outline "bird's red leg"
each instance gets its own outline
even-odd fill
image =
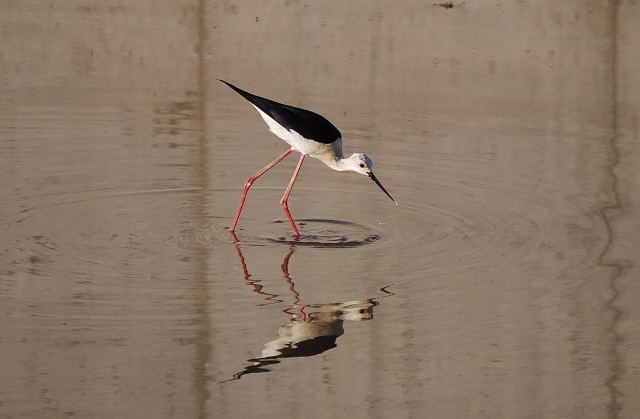
[[[286,157],[293,152],[293,149],[289,149],[279,156],[273,161],[259,171],[247,178],[245,182],[244,187],[240,201],[235,215],[233,223],[230,229],[231,232],[234,232],[238,223],[243,206],[249,190],[253,183],[253,182],[270,169]]]
[[[301,156],[299,160],[289,183],[280,201],[282,207],[289,220],[292,227],[296,236],[300,236],[300,234],[291,215],[289,211],[287,202],[291,191],[300,170],[302,164],[305,158],[305,154],[301,154]]]

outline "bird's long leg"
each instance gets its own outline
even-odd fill
[[[301,156],[294,171],[289,183],[280,201],[282,207],[289,220],[292,227],[296,236],[300,236],[300,234],[291,215],[289,211],[287,202],[290,194],[303,162],[306,156],[305,154],[301,154]]]
[[[244,187],[240,201],[235,215],[233,223],[230,229],[231,232],[234,232],[238,223],[243,206],[249,190],[255,180],[257,179],[274,166],[286,157],[293,152],[293,149],[289,149],[286,151],[262,169],[246,179]]]

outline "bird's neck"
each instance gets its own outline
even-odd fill
[[[334,158],[330,158],[322,161],[325,163],[325,164],[334,170],[339,171],[345,171],[350,170],[349,166],[348,162],[349,163],[348,159],[345,159],[341,157],[336,157]]]

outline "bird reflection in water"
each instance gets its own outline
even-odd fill
[[[280,363],[283,358],[304,357],[317,355],[337,346],[336,339],[344,333],[343,323],[345,320],[352,321],[361,321],[373,319],[373,308],[379,304],[378,300],[395,294],[387,290],[391,285],[386,286],[380,289],[385,295],[379,297],[334,303],[318,304],[303,304],[300,294],[296,291],[294,283],[288,271],[289,262],[296,249],[296,240],[289,246],[288,251],[281,265],[282,275],[293,298],[292,304],[281,311],[289,317],[289,322],[278,328],[278,337],[265,344],[260,357],[247,360],[250,364],[231,378],[222,382],[235,381],[247,374],[269,372],[268,366]],[[285,302],[278,295],[266,292],[259,281],[250,279],[251,275],[248,270],[246,262],[241,250],[240,243],[235,234],[231,233],[233,244],[239,257],[243,272],[245,283],[251,287],[255,293],[262,295],[267,302],[259,306]]]

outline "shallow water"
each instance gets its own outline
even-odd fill
[[[633,2],[487,2],[453,2],[453,9],[422,2],[285,3],[144,1],[133,4],[75,1],[47,5],[33,1],[9,2],[0,16],[5,51],[0,60],[5,76],[0,85],[0,363],[0,417],[303,417],[574,418],[634,417],[640,406],[637,261],[639,155],[637,148],[640,80],[637,76],[640,6]],[[255,183],[234,236],[228,231],[244,179],[285,150],[284,143],[269,133],[254,109],[216,79],[225,78],[254,93],[321,112],[342,130],[346,152],[366,152],[375,162],[375,174],[401,205],[395,206],[366,176],[332,171],[316,160],[307,159],[289,202],[303,237],[295,238],[277,203],[296,162],[291,156]]]

